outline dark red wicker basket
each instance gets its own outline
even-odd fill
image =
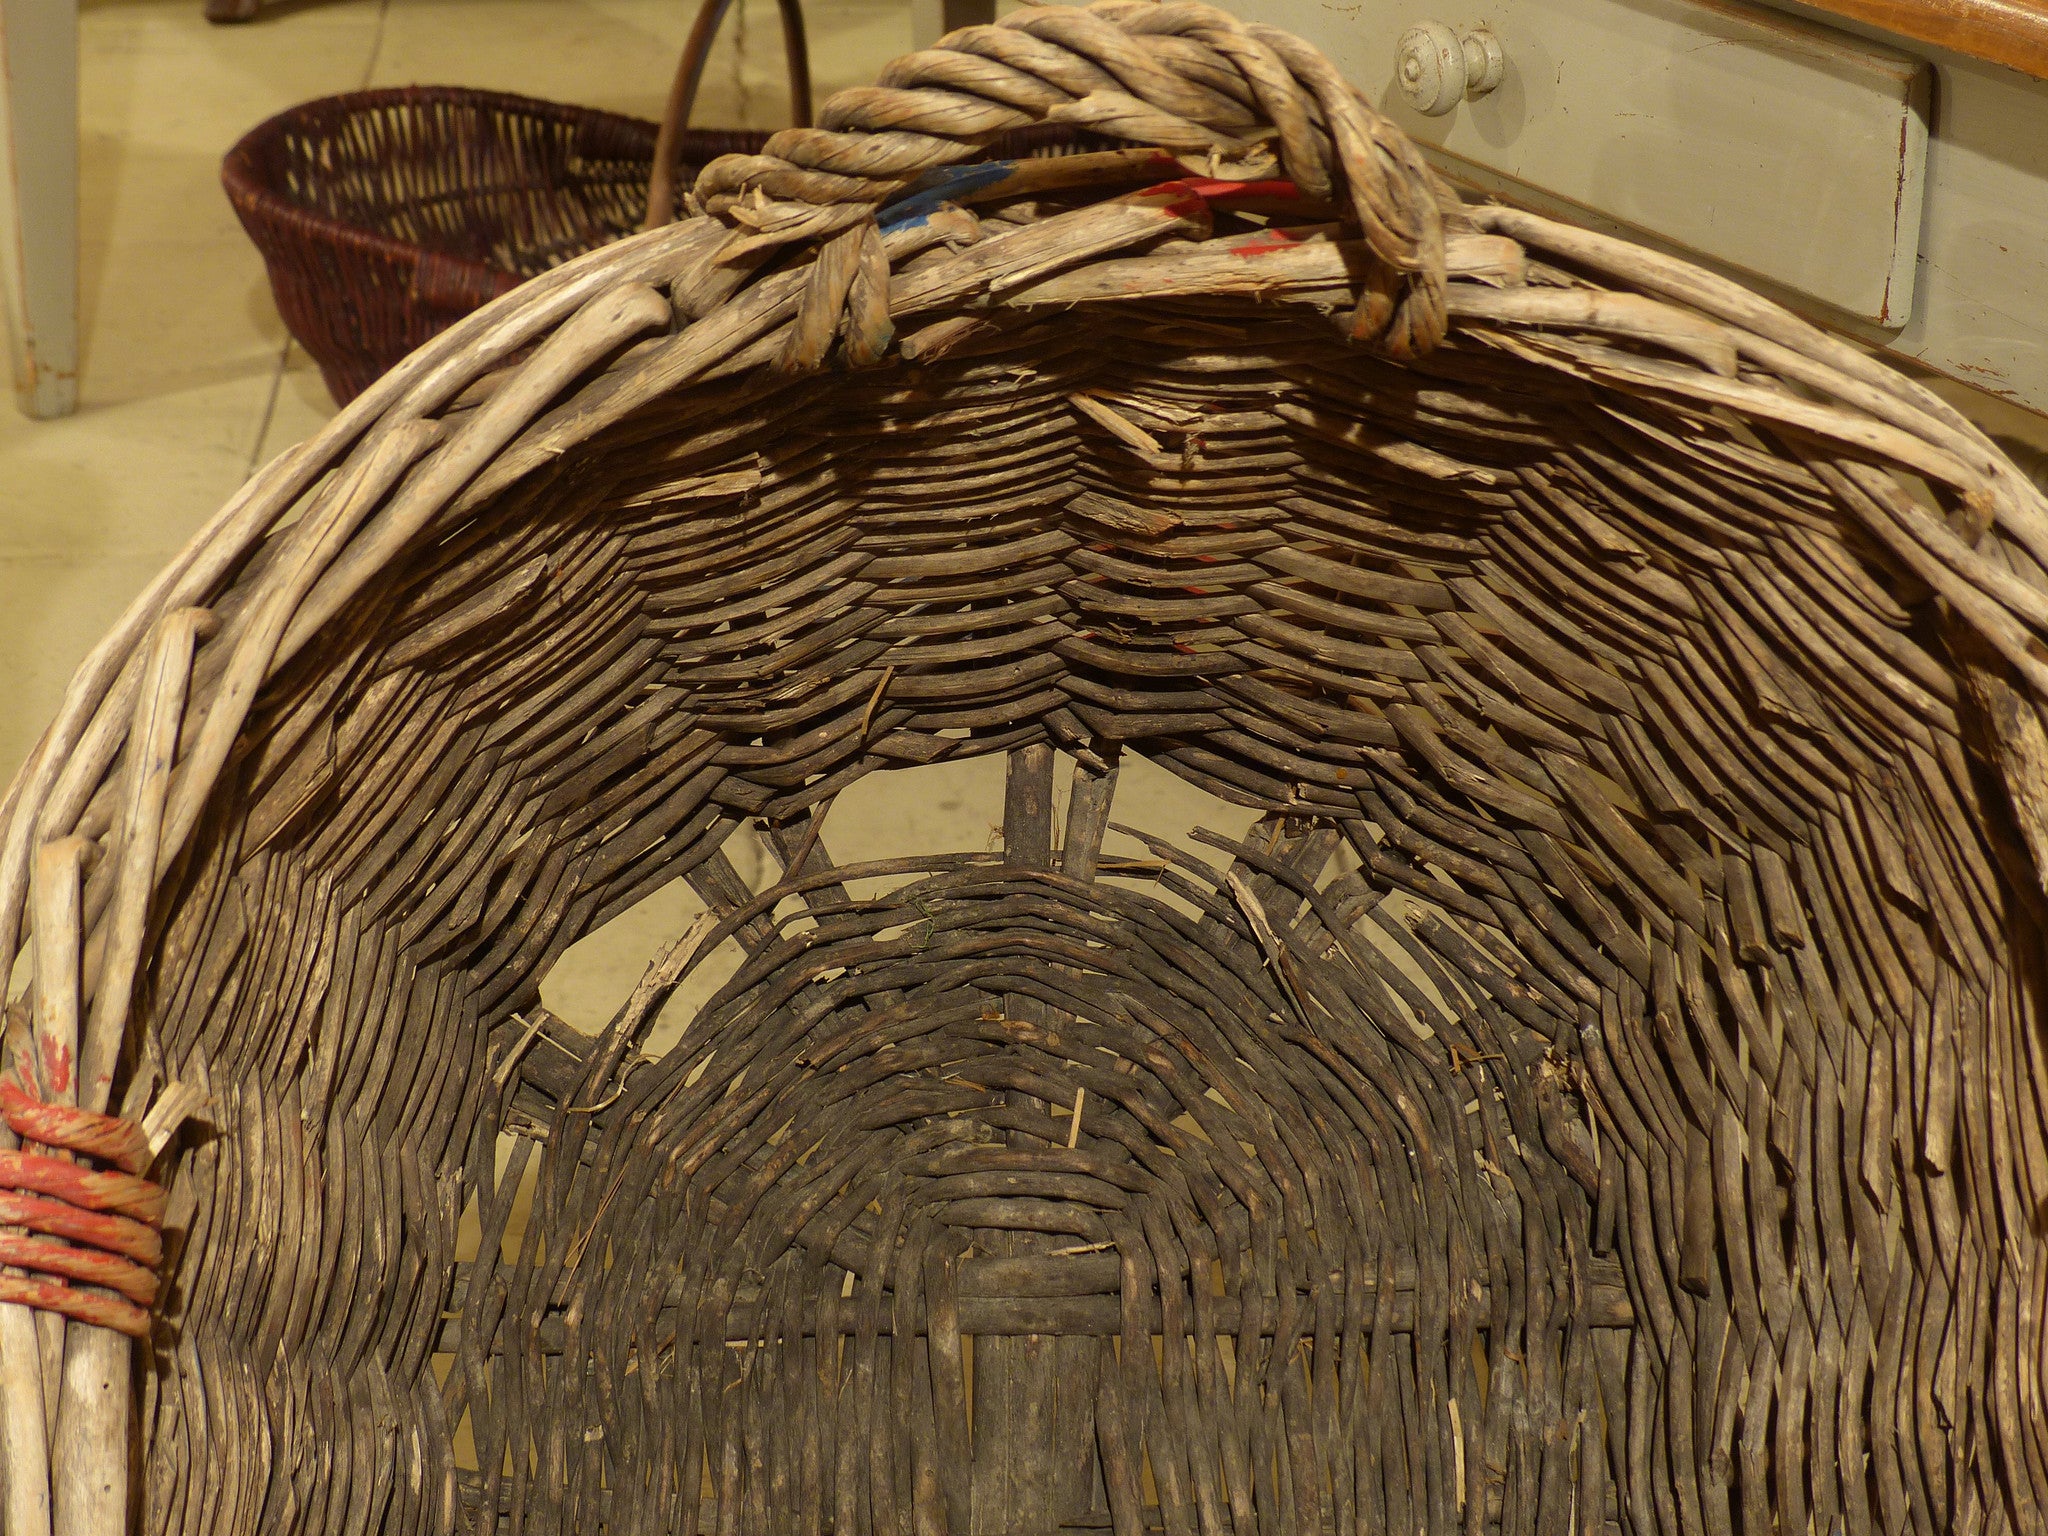
[[[264,122],[235,145],[223,163],[223,185],[245,228],[263,255],[278,307],[291,333],[317,362],[336,403],[345,403],[397,361],[459,318],[528,278],[640,227],[659,128],[649,120],[529,98],[453,87],[410,87],[344,94],[302,104]],[[680,147],[686,175],[719,154],[757,150],[768,136],[760,131],[685,130]]]

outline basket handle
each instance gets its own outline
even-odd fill
[[[1390,356],[1413,357],[1430,351],[1447,333],[1445,224],[1470,227],[1462,205],[1401,129],[1374,108],[1319,50],[1289,32],[1240,20],[1204,0],[1092,0],[1084,5],[1029,5],[990,25],[966,27],[888,65],[874,87],[843,89],[824,104],[817,127],[779,131],[757,154],[724,155],[700,171],[693,194],[707,214],[746,224],[763,240],[766,214],[733,219],[743,197],[773,214],[776,239],[827,239],[853,229],[937,170],[980,158],[996,133],[1052,121],[1165,151],[1199,174],[1245,182],[1279,174],[1313,199],[1347,210],[1379,263],[1350,323],[1354,340],[1375,340]]]
[[[703,0],[677,65],[659,128],[643,229],[654,229],[670,221],[674,212],[680,137],[689,119],[709,54],[733,0]],[[806,32],[801,0],[777,0],[782,22],[793,127],[804,128],[812,123],[811,90]]]

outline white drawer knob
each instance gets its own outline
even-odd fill
[[[1435,116],[1449,113],[1461,100],[1482,97],[1501,83],[1506,65],[1498,37],[1484,26],[1459,32],[1444,22],[1429,19],[1409,27],[1398,42],[1396,74],[1400,88],[1407,101],[1421,114]]]

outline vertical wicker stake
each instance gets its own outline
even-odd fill
[[[54,839],[38,850],[34,879],[35,920],[34,1025],[32,1049],[45,1102],[62,1105],[76,1104],[82,911],[81,907],[82,865],[90,845],[87,839],[68,836]],[[47,1433],[53,1456],[57,1438],[59,1392],[65,1349],[65,1318],[47,1309],[36,1314],[42,1371]],[[71,1154],[50,1147],[49,1153],[68,1162]]]
[[[73,835],[52,841],[38,850],[34,878],[34,1053],[41,1082],[40,1095],[47,1104],[77,1104],[81,945],[81,869],[90,841]],[[55,1433],[61,1415],[55,1411],[65,1358],[64,1341],[65,1321],[58,1313],[39,1313],[38,1326],[56,1334],[55,1361],[46,1346],[43,1357],[43,1388],[50,1411],[47,1424],[51,1454],[50,1528],[61,1529],[56,1516],[62,1502],[58,1476],[62,1438]]]
[[[24,1305],[0,1302],[0,1451],[5,1457],[4,1529],[7,1536],[51,1536],[47,1444],[40,1360],[34,1313]],[[0,1149],[11,1150],[15,1141],[11,1132],[0,1128]]]
[[[31,1065],[39,1083],[24,1082],[48,1102],[71,1102],[75,1094],[75,1062],[77,1045],[80,866],[88,844],[81,838],[63,838],[39,849],[35,869],[35,1012],[29,1061],[20,1064],[25,1080]],[[39,1338],[43,1316],[17,1305],[0,1306],[0,1377],[4,1377],[5,1415],[0,1431],[6,1438],[8,1536],[48,1536],[51,1531],[51,1482],[49,1473],[50,1389],[55,1387]]]
[[[59,1420],[65,1431],[52,1448],[53,1536],[119,1536],[126,1526],[128,1463],[128,1399],[132,1342],[118,1332],[73,1321],[69,1324],[62,1382],[62,1408]]]
[[[174,611],[158,628],[142,690],[138,694],[130,739],[133,749],[125,790],[120,860],[107,948],[89,1022],[79,1048],[74,1090],[81,1108],[106,1112],[144,937],[149,896],[154,888],[168,788],[197,639],[216,627],[209,611],[188,608]],[[66,1427],[52,1458],[54,1536],[120,1536],[126,1525],[128,1461],[128,1412],[132,1343],[116,1331],[73,1322],[69,1327],[62,1382],[60,1420]]]

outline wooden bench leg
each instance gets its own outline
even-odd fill
[[[11,348],[15,385],[24,412],[45,419],[71,414],[77,403],[78,338],[77,101],[78,33],[76,0],[0,0],[0,120],[6,136],[0,146],[0,291]]]

